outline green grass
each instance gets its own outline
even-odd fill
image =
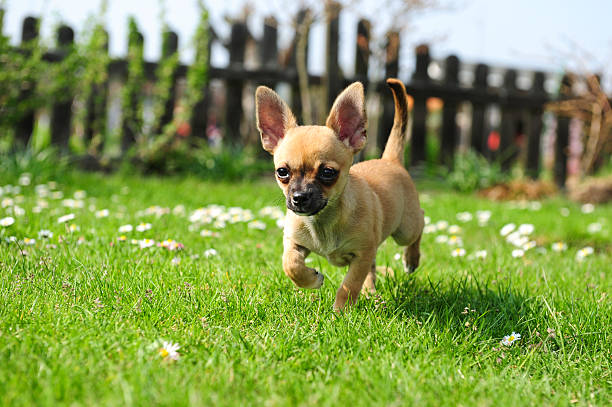
[[[83,209],[64,208],[61,199],[45,198],[49,207],[36,214],[32,210],[38,200],[33,186],[54,180],[49,171],[34,175],[31,185],[3,194],[26,211],[23,216],[10,215],[12,204],[0,209],[0,217],[14,216],[15,224],[0,229],[0,399],[1,405],[342,405],[346,406],[375,405],[609,405],[611,393],[612,306],[610,300],[612,252],[612,206],[597,206],[593,213],[582,213],[579,206],[559,198],[543,202],[540,210],[522,209],[517,205],[490,202],[437,189],[421,191],[423,207],[433,222],[444,220],[460,226],[466,257],[451,257],[452,246],[434,241],[441,231],[423,236],[421,268],[410,278],[402,273],[396,244],[388,240],[378,251],[377,263],[394,268],[395,276],[379,277],[377,297],[361,298],[355,309],[339,314],[332,312],[334,293],[345,273],[314,254],[312,263],[328,277],[320,291],[297,290],[281,270],[282,232],[271,218],[257,214],[266,205],[283,206],[280,190],[270,181],[226,184],[179,178],[163,179],[61,172],[56,189],[69,199],[78,190],[87,191]],[[216,230],[210,225],[193,226],[188,217],[195,209],[211,204],[247,208],[268,226],[264,231],[248,227],[246,221],[226,225],[217,237],[200,237],[200,229]],[[500,228],[509,222],[534,224],[532,237],[539,245],[520,258],[510,256],[514,247],[499,235]],[[128,242],[117,242],[119,225],[151,222],[150,231],[124,233],[129,238],[173,239],[184,244],[183,251],[169,251],[161,247],[141,248]],[[164,362],[152,344],[162,338],[180,344],[180,359],[174,363]],[[491,220],[481,228],[475,219],[463,224],[454,218],[459,211],[491,210]],[[156,204],[171,211],[159,216],[137,213]],[[513,331],[523,336],[509,348],[499,342]],[[575,253],[584,246],[592,246],[595,253],[578,262]],[[16,175],[0,174],[0,186],[18,183]],[[552,242],[565,241],[569,248],[561,253],[550,250]],[[76,219],[61,225],[56,219],[71,212]],[[109,217],[97,218],[92,209],[109,209]],[[54,232],[50,240],[37,237],[41,228]],[[470,258],[480,248],[489,251],[485,259]],[[602,231],[589,234],[587,225],[598,222]],[[37,239],[34,246],[24,246],[24,237]],[[217,251],[216,257],[203,255],[211,247]],[[66,228],[72,223],[81,229],[72,233]],[[569,217],[560,216],[561,208],[569,208]],[[172,211],[178,205],[184,205],[185,213]],[[18,242],[5,241],[14,235]]]

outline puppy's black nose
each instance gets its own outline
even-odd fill
[[[291,198],[292,202],[295,206],[299,206],[304,204],[309,201],[313,193],[309,192],[295,192],[292,196]]]

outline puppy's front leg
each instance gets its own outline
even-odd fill
[[[296,286],[303,288],[308,288],[317,289],[321,287],[324,281],[324,275],[311,268],[305,266],[305,259],[310,252],[307,248],[299,245],[285,237],[284,241],[283,264],[283,269],[286,275],[289,276]]]
[[[337,311],[342,309],[348,301],[352,306],[357,300],[366,277],[371,270],[374,259],[375,259],[376,251],[362,253],[350,263],[348,272],[337,292],[333,310]]]

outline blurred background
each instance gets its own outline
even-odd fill
[[[192,172],[207,177],[257,176],[270,166],[259,145],[259,135],[254,124],[254,87],[263,84],[275,88],[292,108],[302,124],[322,124],[334,97],[348,84],[359,79],[367,88],[370,141],[359,159],[377,156],[383,147],[393,119],[393,103],[383,78],[396,76],[403,80],[412,99],[412,136],[405,155],[414,175],[451,178],[459,189],[487,188],[510,178],[544,179],[562,188],[596,173],[609,173],[612,123],[609,100],[612,35],[605,32],[612,8],[610,1],[563,2],[553,1],[420,0],[268,1],[127,0],[123,1],[15,0],[1,2],[3,70],[1,74],[0,147],[5,153],[24,147],[36,152],[51,149],[87,169],[113,170],[126,162],[145,172]]]

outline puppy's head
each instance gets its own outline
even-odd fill
[[[310,216],[316,214],[340,196],[346,185],[353,156],[365,146],[366,138],[366,118],[364,93],[362,84],[357,82],[349,86],[337,97],[326,121],[326,126],[298,126],[295,118],[288,106],[273,90],[262,86],[256,90],[257,125],[260,132],[263,148],[274,156],[274,161],[277,181],[285,196],[287,208],[299,215]]]

